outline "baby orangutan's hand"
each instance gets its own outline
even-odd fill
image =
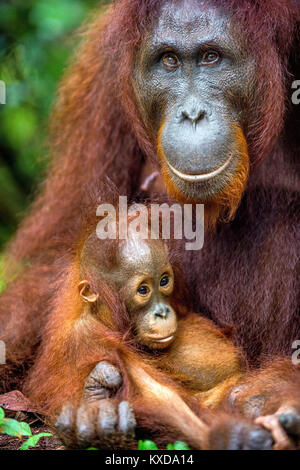
[[[82,400],[80,405],[77,409],[74,405],[68,404],[64,405],[55,425],[59,436],[65,445],[70,448],[84,448],[95,447],[99,449],[137,449],[137,444],[135,437],[135,429],[136,423],[133,411],[130,405],[127,401],[120,401],[113,397],[122,384],[122,377],[118,369],[114,366],[103,360],[97,364],[88,377],[84,388]]]

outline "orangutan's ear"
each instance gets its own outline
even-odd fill
[[[94,303],[98,300],[99,296],[100,295],[93,292],[90,284],[89,281],[85,280],[82,280],[78,285],[79,294],[84,301],[90,303]]]

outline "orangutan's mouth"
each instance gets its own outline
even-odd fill
[[[231,161],[233,157],[233,153],[231,153],[229,157],[225,162],[225,163],[216,169],[212,171],[207,173],[195,174],[187,174],[180,171],[175,168],[166,160],[166,162],[168,166],[172,173],[173,173],[179,178],[185,181],[194,183],[197,182],[202,182],[207,181],[222,173],[227,167]]]
[[[152,337],[148,336],[148,340],[149,339],[153,342],[162,343],[166,343],[172,341],[174,338],[174,334],[171,335],[167,337],[162,338]]]

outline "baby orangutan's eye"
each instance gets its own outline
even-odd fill
[[[160,282],[160,286],[163,287],[167,286],[169,283],[169,276],[165,275],[161,278]]]
[[[146,285],[140,285],[138,289],[137,290],[138,294],[143,295],[147,295],[149,292],[150,291],[148,286]]]

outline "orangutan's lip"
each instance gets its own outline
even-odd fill
[[[183,180],[189,182],[203,182],[209,180],[223,172],[227,167],[231,161],[233,157],[233,153],[231,153],[229,157],[224,164],[217,168],[217,169],[212,171],[208,173],[196,174],[195,175],[191,174],[187,174],[180,171],[175,168],[166,160],[166,162],[171,171],[172,172],[178,177]]]
[[[174,336],[174,334],[171,335],[167,337],[161,338],[160,338],[148,336],[148,339],[151,339],[151,341],[161,343],[169,342],[169,341],[173,340]]]

